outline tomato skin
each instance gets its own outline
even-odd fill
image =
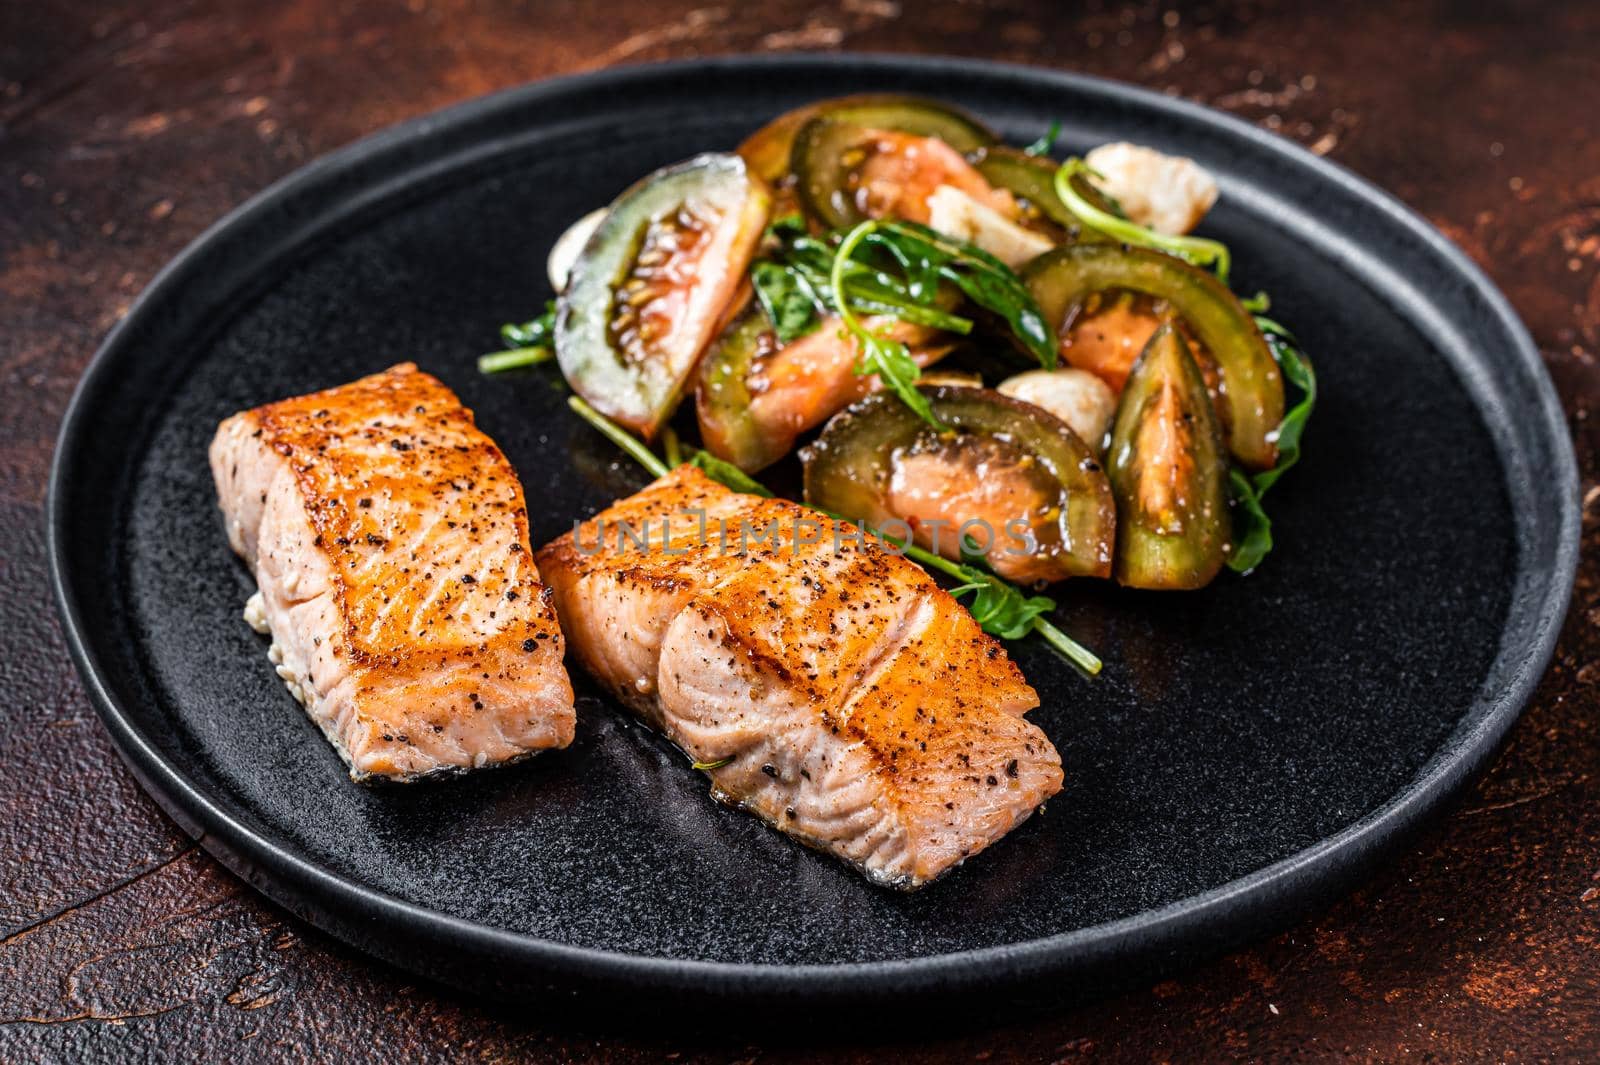
[[[795,177],[795,192],[805,214],[824,230],[846,227],[870,217],[895,217],[914,222],[928,221],[927,197],[940,185],[951,185],[1011,218],[1017,214],[1011,194],[995,189],[966,159],[962,152],[942,139],[894,129],[859,125],[829,116],[814,118],[796,133],[791,166]]]
[[[1246,468],[1269,469],[1277,462],[1276,433],[1284,415],[1285,401],[1281,372],[1257,324],[1238,299],[1217,277],[1173,256],[1149,249],[1102,243],[1066,246],[1039,257],[1025,268],[1022,275],[1048,321],[1057,330],[1094,294],[1122,290],[1143,294],[1165,302],[1215,366],[1220,378],[1225,440],[1232,455]],[[1079,364],[1067,350],[1068,361]]]
[[[1117,518],[1108,479],[1091,450],[1061,421],[1042,409],[986,389],[964,386],[922,386],[935,414],[952,432],[940,435],[891,393],[875,393],[832,418],[817,441],[803,451],[806,502],[882,529],[904,521],[924,545],[958,560],[961,523],[976,519],[987,523],[993,537],[984,554],[999,575],[1026,583],[1050,582],[1076,576],[1107,577],[1111,575]],[[1020,551],[1013,520],[1022,520],[1037,543],[1033,551]],[[937,543],[923,533],[933,520],[944,523]]]
[[[936,137],[962,152],[972,151],[997,142],[997,136],[974,117],[961,110],[936,100],[900,94],[860,94],[822,100],[792,110],[772,120],[748,137],[737,149],[757,176],[776,186],[789,175],[795,137],[801,128],[816,117],[825,116],[865,126]]]
[[[1053,231],[1071,242],[1104,242],[1111,239],[1086,225],[1061,201],[1054,189],[1054,178],[1060,164],[1044,156],[1032,156],[1012,148],[997,145],[981,148],[967,157],[980,174],[996,188],[1004,189],[1023,200],[1048,222]],[[1076,191],[1096,206],[1115,213],[1115,209],[1090,182],[1074,177],[1073,184]]]
[[[1221,433],[1203,376],[1179,330],[1164,324],[1154,334],[1134,366],[1119,405],[1108,455],[1108,473],[1119,511],[1115,574],[1119,583],[1131,587],[1160,590],[1195,589],[1210,583],[1226,559],[1231,530],[1227,488],[1227,462]]]
[[[758,307],[748,305],[706,352],[700,367],[696,392],[696,410],[703,446],[717,457],[733,463],[751,474],[778,460],[787,449],[773,434],[765,433],[750,411],[749,374],[763,347],[774,344],[768,321]]]
[[[837,318],[825,318],[813,332],[780,347],[763,312],[752,303],[728,326],[706,353],[699,371],[695,405],[703,444],[713,454],[753,474],[779,460],[793,448],[799,435],[877,387],[877,378],[854,373],[859,342],[844,336]],[[933,343],[938,335],[934,330],[906,323],[868,318],[868,327],[908,344],[919,366],[931,365],[948,352],[949,346]]]
[[[558,361],[571,387],[597,410],[650,440],[670,417],[701,356],[738,297],[771,208],[772,192],[737,155],[712,153],[657,171],[624,192],[614,203],[576,260],[558,305],[554,344]]]

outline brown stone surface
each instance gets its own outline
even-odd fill
[[[0,5],[0,722],[0,1061],[436,1059],[806,1060],[804,1049],[660,1034],[575,1032],[555,1018],[483,1006],[367,961],[274,909],[210,860],[160,814],[112,753],[69,665],[47,596],[41,528],[47,462],[64,403],[97,342],[157,269],[217,216],[306,160],[392,122],[525,80],[610,64],[714,52],[838,48],[982,55],[1108,75],[1179,92],[1251,119],[1363,173],[1416,207],[1486,267],[1525,318],[1563,395],[1588,493],[1596,492],[1600,322],[1600,6],[1582,1],[1514,6],[1437,0],[1228,4],[960,2],[873,0],[664,0],[627,4],[441,0],[80,0]],[[1350,898],[1283,935],[1161,983],[1054,1016],[934,1041],[888,1023],[878,1045],[841,1056],[907,1060],[1284,1058],[1596,1060],[1600,1055],[1600,733],[1600,555],[1591,516],[1582,573],[1557,659],[1502,757],[1454,813]]]

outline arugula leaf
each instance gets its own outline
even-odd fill
[[[1074,186],[1074,178],[1103,178],[1081,159],[1075,157],[1067,160],[1057,171],[1054,180],[1055,191],[1064,205],[1088,227],[1123,243],[1155,249],[1175,256],[1195,265],[1213,267],[1219,280],[1228,285],[1231,266],[1231,253],[1226,245],[1216,240],[1192,236],[1162,234],[1125,218],[1107,212],[1087,200]]]
[[[813,332],[821,323],[821,316],[835,313],[833,290],[828,278],[833,256],[831,250],[819,277],[814,264],[760,260],[752,266],[752,280],[757,298],[779,341],[787,343]],[[865,271],[850,271],[846,286],[852,310],[862,313],[888,316],[910,323],[963,335],[971,332],[974,322],[939,308],[914,302],[904,288]]]
[[[921,371],[904,343],[875,333],[863,326],[850,307],[848,299],[837,300],[837,311],[845,329],[856,337],[860,350],[853,371],[860,376],[875,375],[923,420],[941,432],[947,429],[933,413],[927,396],[915,387]],[[863,240],[883,224],[873,219],[859,224],[846,235],[835,254],[830,280],[834,293],[843,292],[845,271],[853,253]]]
[[[783,242],[798,236],[806,235],[808,230],[804,217],[797,211],[774,217],[763,234],[765,240]]]
[[[1252,311],[1252,316],[1258,327],[1263,333],[1293,342],[1293,336],[1286,327],[1258,311]]]
[[[1004,319],[1024,346],[1048,369],[1056,367],[1058,348],[1046,325],[1042,311],[1021,278],[1002,262],[975,245],[953,239],[919,223],[896,221],[882,223],[873,235],[873,243],[888,250],[906,270],[914,285],[935,289],[940,279],[953,283],[974,302]]]
[[[921,372],[905,344],[867,329],[855,312],[890,314],[904,321],[930,322],[928,312],[944,313],[931,305],[943,283],[953,284],[971,300],[1004,319],[1014,333],[1045,368],[1054,368],[1059,353],[1037,304],[1020,278],[1000,261],[973,245],[952,239],[922,224],[868,219],[844,234],[836,249],[808,235],[790,240],[786,261],[791,276],[780,283],[769,269],[762,269],[757,286],[775,328],[800,320],[802,312],[787,312],[782,305],[798,287],[797,278],[805,278],[814,303],[830,307],[861,347],[854,372],[861,375],[874,374],[927,423],[943,431],[925,396],[914,387]],[[864,246],[885,256],[899,272],[879,268],[854,256]],[[820,276],[827,263],[826,283]]]
[[[947,283],[958,288],[974,302],[1003,318],[1025,346],[1045,367],[1054,367],[1057,350],[1035,301],[1020,278],[1002,263],[978,247],[949,238],[923,225],[883,220],[860,240],[871,255],[841,254],[850,233],[836,233],[822,239],[792,226],[768,229],[778,244],[751,269],[757,297],[782,342],[813,331],[822,315],[838,314],[840,290],[851,312],[884,316],[961,335],[971,333],[974,322],[938,306],[939,295]]]
[[[552,342],[557,308],[555,300],[548,300],[543,313],[538,317],[525,323],[509,323],[501,326],[501,336],[504,343],[510,348],[539,347],[547,346]]]
[[[924,306],[907,302],[890,290],[878,290],[873,282],[868,281],[850,285],[850,302],[853,310],[869,314],[892,317],[906,323],[920,325],[965,336],[971,332],[974,325],[972,320],[949,313],[937,307]]]
[[[947,431],[947,427],[933,414],[928,397],[915,386],[920,376],[920,368],[904,343],[872,333],[857,324],[853,331],[860,343],[861,351],[854,368],[855,374],[859,376],[875,375],[909,407],[931,426],[941,432]]]
[[[1100,659],[1055,626],[1046,616],[1057,608],[1057,601],[1047,596],[1025,596],[1020,589],[972,563],[949,564],[954,570],[945,570],[965,582],[949,590],[956,599],[973,592],[973,599],[966,607],[985,632],[1007,640],[1017,640],[1035,631],[1072,663],[1091,675],[1097,674],[1103,667]],[[926,565],[929,561],[919,549],[911,547],[906,552]],[[949,562],[938,556],[930,556],[942,562]]]
[[[1261,495],[1250,477],[1235,465],[1229,469],[1230,487],[1236,509],[1234,520],[1233,550],[1228,559],[1229,567],[1240,574],[1248,573],[1256,567],[1272,549],[1273,543],[1270,520],[1261,503]]]
[[[477,369],[486,374],[541,364],[554,357],[553,341],[556,312],[555,300],[547,301],[545,311],[539,317],[525,323],[509,323],[501,326],[501,338],[507,349],[480,356]]]
[[[655,477],[663,477],[670,468],[642,442],[595,409],[579,396],[573,395],[568,398],[569,407],[592,426],[617,445]]]
[[[1045,596],[1027,597],[1016,587],[1002,580],[984,568],[984,556],[970,537],[963,537],[960,550],[962,562],[957,565],[964,583],[950,589],[950,594],[957,599],[970,593],[973,597],[967,609],[985,631],[1009,640],[1019,639],[1031,632],[1046,613],[1056,609],[1056,600]]]
[[[757,300],[771,323],[779,342],[788,343],[812,331],[818,322],[817,298],[800,272],[773,261],[761,260],[751,267],[751,279]]]
[[[1230,470],[1230,485],[1235,504],[1235,545],[1227,565],[1236,572],[1248,573],[1258,565],[1272,549],[1271,521],[1262,504],[1262,497],[1300,458],[1303,432],[1315,406],[1317,385],[1311,362],[1298,347],[1291,334],[1281,325],[1258,314],[1254,318],[1263,332],[1285,379],[1301,391],[1301,398],[1289,409],[1279,427],[1277,437],[1279,458],[1274,467],[1250,476],[1235,467]]]
[[[1031,156],[1041,156],[1048,155],[1059,136],[1062,129],[1062,122],[1058,120],[1053,120],[1047,130],[1043,135],[1023,149],[1024,154]]]
[[[751,477],[735,465],[719,458],[702,449],[698,451],[688,460],[688,464],[702,470],[713,480],[734,491],[769,498],[773,498],[773,493],[758,481]]]
[[[951,592],[955,594],[976,588],[976,594],[967,608],[985,631],[1009,640],[1019,639],[1033,631],[1043,615],[1055,609],[1056,601],[1043,595],[1024,598],[1017,588],[992,577],[980,584],[963,586]]]
[[[948,591],[955,598],[974,592],[969,611],[985,632],[1007,640],[1017,640],[1032,632],[1037,633],[1061,655],[1090,676],[1097,675],[1103,667],[1101,660],[1054,625],[1045,615],[1057,607],[1056,601],[1046,596],[1025,597],[1020,590],[988,570],[983,557],[969,537],[964,538],[961,546],[962,562],[954,562],[911,543],[890,536],[878,530],[871,530],[881,538],[898,545],[904,554],[925,567],[956,578],[960,583]],[[830,514],[841,521],[850,519]]]
[[[986,559],[979,545],[969,536],[963,536],[960,546],[961,568],[966,582],[950,590],[951,595],[958,598],[967,593],[975,593],[968,609],[984,630],[1007,639],[1019,639],[1035,628],[1045,614],[1057,608],[1056,600],[1045,596],[1025,597],[1020,590],[987,570]]]
[[[550,347],[530,347],[526,348],[504,350],[483,355],[478,358],[477,367],[481,373],[490,374],[508,370],[529,367],[541,364],[555,357],[554,349]]]
[[[1301,391],[1302,397],[1286,414],[1278,430],[1279,461],[1274,467],[1255,476],[1257,489],[1263,492],[1272,486],[1284,473],[1298,462],[1301,454],[1300,442],[1306,425],[1313,411],[1317,396],[1317,383],[1311,362],[1291,339],[1269,335],[1268,342],[1286,380]]]

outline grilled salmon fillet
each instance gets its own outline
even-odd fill
[[[270,655],[281,677],[348,764],[352,777],[402,780],[501,763],[571,742],[576,721],[561,632],[530,551],[523,491],[507,460],[449,388],[409,363],[346,385],[237,413],[222,423],[210,448],[210,461],[231,547],[252,567],[259,590],[245,610],[248,621],[273,635]]]
[[[854,530],[793,503],[731,492],[692,467],[681,467],[541,549],[537,562],[552,590],[564,630],[582,664],[625,704],[707,769],[717,798],[744,808],[780,830],[853,865],[876,883],[910,889],[926,883],[1009,832],[1063,784],[1060,757],[1044,734],[1022,716],[1039,701],[1015,665],[960,605],[914,564],[860,538]]]

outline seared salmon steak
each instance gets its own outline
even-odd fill
[[[349,766],[352,778],[404,780],[501,763],[571,742],[576,720],[561,631],[531,555],[523,490],[506,459],[448,387],[409,363],[346,385],[237,413],[222,423],[210,448],[210,461],[230,544],[252,569],[259,589],[246,608],[247,621],[273,636],[269,654],[277,672]]]
[[[859,535],[859,531],[794,503],[732,492],[685,465],[540,550],[537,564],[552,588],[564,631],[583,665],[628,707],[676,744],[710,775],[714,796],[753,813],[798,840],[848,862],[878,884],[910,889],[925,884],[1003,836],[1062,787],[1060,757],[1044,734],[1022,716],[1039,701],[1003,648],[919,567]]]

